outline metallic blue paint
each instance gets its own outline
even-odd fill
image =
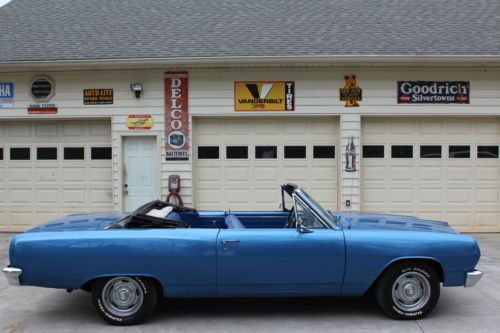
[[[12,238],[10,249],[10,265],[22,269],[21,284],[54,288],[75,289],[98,277],[123,275],[152,277],[161,282],[165,297],[332,295],[357,296],[364,293],[388,266],[400,260],[428,260],[440,266],[444,279],[444,286],[464,286],[466,272],[475,268],[480,256],[479,246],[472,237],[456,233],[445,223],[404,216],[363,214],[334,214],[327,217],[332,229],[315,229],[307,234],[276,226],[285,220],[288,212],[230,212],[247,222],[246,229],[224,229],[224,219],[228,212],[196,212],[190,218],[199,218],[198,227],[173,229],[103,229],[127,214],[102,214],[74,215],[53,221]],[[314,210],[315,202],[307,201]],[[237,241],[222,244],[222,240]],[[264,227],[257,226],[260,218]]]

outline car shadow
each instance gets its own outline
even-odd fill
[[[372,294],[368,294],[361,297],[344,298],[342,297],[326,297],[260,298],[239,298],[167,299],[163,299],[157,303],[157,307],[151,318],[151,321],[162,320],[162,318],[171,317],[179,318],[184,316],[201,318],[205,317],[214,319],[218,316],[223,317],[230,315],[237,317],[255,318],[260,317],[279,316],[306,317],[328,315],[328,316],[337,315],[341,316],[346,314],[369,315],[375,317],[385,317]]]

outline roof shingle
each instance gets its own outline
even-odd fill
[[[467,56],[500,55],[500,0],[317,0],[311,1],[295,0],[110,0],[14,0],[0,9],[0,62],[109,59],[223,57],[264,56],[361,56],[365,55],[430,56],[463,55]]]

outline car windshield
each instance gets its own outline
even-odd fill
[[[300,194],[300,196],[304,199],[311,205],[315,207],[321,214],[329,219],[329,221],[338,226],[338,224],[337,220],[330,212],[326,210],[315,200],[306,192],[304,190],[300,189],[301,190],[297,190]]]

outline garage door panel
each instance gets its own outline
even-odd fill
[[[39,167],[34,169],[35,173],[35,179],[37,184],[44,184],[57,183],[58,180],[59,170],[57,167]]]
[[[414,168],[411,166],[394,166],[396,167],[391,167],[389,172],[390,174],[391,179],[394,180],[398,181],[405,180],[403,181],[412,180],[414,177]]]
[[[455,203],[467,203],[471,202],[471,192],[470,188],[449,188],[447,191],[447,201],[452,204]]]
[[[225,168],[225,176],[226,180],[231,181],[248,181],[250,175],[250,171],[248,167],[244,166],[240,167],[233,166],[229,166]]]
[[[304,166],[284,166],[282,169],[284,179],[289,182],[296,183],[300,184],[306,181],[309,175],[309,174]]]
[[[93,205],[107,205],[108,203],[111,199],[112,195],[112,190],[111,192],[109,188],[91,188],[89,192],[90,196],[90,200]]]
[[[363,199],[363,203],[367,206],[363,207],[367,209],[372,209],[374,205],[375,204],[379,205],[384,203],[386,199],[385,198],[385,192],[386,194],[385,188],[362,188],[361,191],[361,196]]]
[[[28,123],[9,123],[6,125],[7,129],[7,133],[9,137],[15,137],[30,138],[31,136],[31,125]]]
[[[477,167],[476,169],[475,176],[477,180],[482,181],[492,181],[496,183],[500,182],[500,169],[498,166],[494,167],[487,166],[489,167]]]
[[[459,118],[448,117],[446,118],[364,118],[362,124],[362,144],[381,144],[385,145],[386,157],[378,159],[361,158],[361,210],[368,212],[400,213],[407,211],[416,216],[447,221],[461,231],[500,231],[500,223],[497,217],[500,213],[500,158],[477,158],[477,145],[500,146],[500,118]],[[413,159],[398,159],[390,157],[390,146],[400,144],[413,144]],[[419,145],[441,145],[442,153],[441,158],[419,158]],[[471,158],[453,158],[448,156],[448,145],[470,145]]]
[[[422,166],[418,168],[418,174],[419,180],[424,181],[440,181],[444,180],[444,167],[424,166]]]
[[[439,135],[443,130],[443,125],[441,122],[437,122],[437,123],[431,120],[426,120],[428,121],[419,121],[418,124],[418,133],[427,134]]]
[[[413,196],[414,192],[413,189],[398,189],[394,188],[390,190],[390,201],[398,204],[403,203],[407,203],[411,204],[414,200]]]
[[[62,181],[65,183],[71,182],[72,183],[83,183],[87,182],[87,168],[77,167],[66,167],[62,169]]]
[[[500,223],[500,213],[494,212],[476,212],[474,216],[475,223],[476,227],[497,227]]]
[[[256,118],[234,117],[236,118],[195,119],[193,133],[194,146],[218,146],[220,150],[220,159],[198,159],[195,155],[194,162],[195,176],[194,182],[196,206],[211,209],[276,210],[281,200],[279,186],[285,182],[294,182],[306,188],[320,189],[325,192],[323,199],[329,203],[337,201],[337,159],[313,159],[313,145],[337,146],[338,122],[336,118],[292,118],[276,117]],[[242,145],[247,147],[248,155],[246,159],[236,159],[226,156],[226,146]],[[284,146],[306,146],[306,158],[284,158]],[[255,158],[255,146],[276,146],[276,159]],[[221,196],[215,199],[210,193],[219,192]],[[210,168],[220,168],[220,172],[206,171]],[[243,194],[238,194],[237,190],[244,189]]]
[[[27,167],[15,166],[8,169],[8,180],[11,185],[20,184],[32,183],[33,179],[32,178],[32,167]]]
[[[266,205],[270,203],[278,202],[278,200],[282,200],[277,195],[276,188],[258,188],[254,190],[253,190],[256,204],[257,203]]]
[[[278,176],[279,172],[279,171],[277,166],[256,166],[253,168],[254,172],[254,178],[256,182],[263,181],[275,181],[281,177]]]
[[[232,203],[244,204],[250,201],[250,194],[248,190],[240,189],[226,189],[225,194],[227,198],[228,198],[227,203],[231,205]]]
[[[219,181],[224,178],[222,172],[223,168],[222,167],[214,166],[200,166],[197,170],[197,178],[201,180],[203,180],[203,182],[210,182]]]
[[[362,164],[364,165],[363,166],[362,172],[363,178],[367,183],[370,182],[377,182],[384,181],[386,176],[385,175],[385,166],[374,166],[368,167],[368,162],[367,165]]]
[[[91,167],[90,170],[90,181],[93,183],[104,183],[107,185],[111,186],[111,180],[112,172],[110,168],[108,167]]]
[[[394,121],[390,123],[390,130],[391,134],[401,134],[414,133],[414,129],[416,124],[412,122],[408,122],[403,120],[399,121]]]
[[[9,194],[9,198],[8,199],[11,204],[31,204],[33,200],[33,193],[32,188],[9,188],[8,190]]]
[[[60,202],[60,196],[59,194],[60,192],[58,188],[38,188],[34,190],[35,194],[35,199],[38,204],[53,204],[58,205],[56,204]]]
[[[59,134],[58,131],[58,125],[53,123],[36,123],[35,122],[34,127],[35,132],[34,133],[36,137],[40,138],[47,137],[52,138],[56,137],[57,138]]]
[[[447,177],[449,181],[470,181],[472,176],[472,167],[467,166],[463,166],[461,167],[448,167],[447,172]]]
[[[499,190],[497,189],[477,189],[475,195],[477,201],[485,203],[499,203],[500,205],[499,196]]]
[[[428,189],[420,189],[419,192],[419,199],[420,203],[424,204],[427,203],[433,203],[442,204],[443,199],[444,195],[442,188],[432,189],[426,188]]]
[[[67,124],[63,127],[62,132],[62,134],[63,138],[68,137],[74,138],[75,137],[87,137],[88,135],[88,130],[87,126],[81,124],[75,123],[70,123],[72,124]]]

